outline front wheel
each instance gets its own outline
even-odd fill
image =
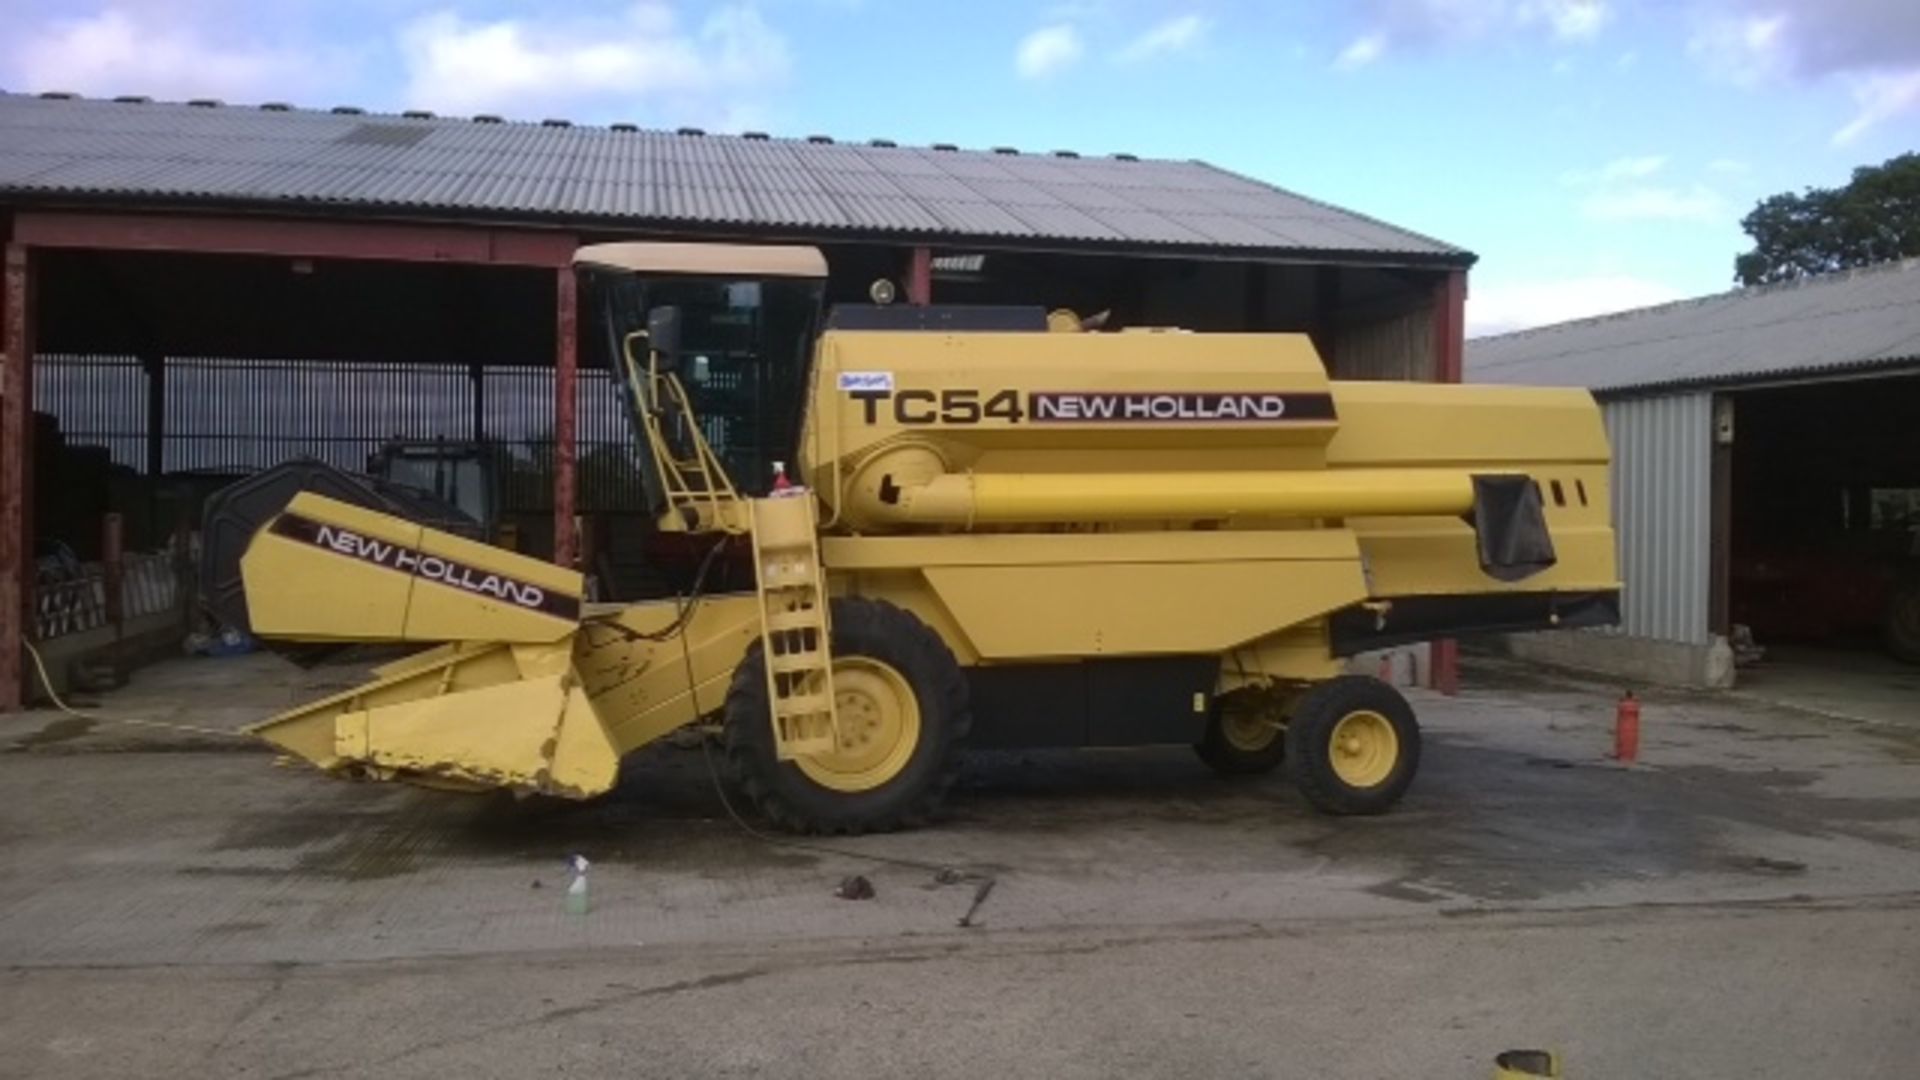
[[[935,632],[911,613],[883,601],[846,597],[831,601],[831,650],[839,743],[833,752],[780,762],[775,749],[762,648],[754,645],[737,669],[725,704],[725,752],[736,785],[769,821],[790,832],[847,834],[886,831],[918,825],[932,817],[957,777],[961,747],[971,725],[966,680],[950,651]]]
[[[1337,815],[1365,815],[1382,813],[1399,801],[1413,780],[1421,752],[1420,732],[1411,707],[1397,690],[1383,682],[1365,676],[1342,676],[1316,685],[1299,699],[1286,730],[1286,756],[1291,778],[1307,800],[1320,812]]]

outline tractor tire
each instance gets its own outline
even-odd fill
[[[846,597],[831,602],[831,646],[843,740],[870,734],[877,747],[862,741],[847,752],[787,761],[777,759],[762,648],[756,643],[737,667],[725,705],[724,734],[726,757],[735,786],[771,824],[795,833],[847,835],[912,828],[932,819],[957,778],[962,747],[971,727],[967,679],[940,636],[913,614],[884,601]]]
[[[1418,767],[1421,749],[1419,728],[1410,705],[1398,691],[1384,682],[1365,676],[1342,676],[1319,684],[1300,697],[1286,729],[1286,759],[1290,777],[1310,804],[1323,813],[1343,816],[1380,814],[1397,803],[1411,784]]]
[[[1216,700],[1201,740],[1194,745],[1194,751],[1201,761],[1219,775],[1229,777],[1257,776],[1272,772],[1284,763],[1286,752],[1284,727],[1273,723],[1262,723],[1261,707],[1274,708],[1272,703],[1261,701],[1237,701],[1230,697]]]
[[[1920,581],[1907,581],[1895,585],[1888,602],[1883,622],[1883,641],[1888,652],[1901,661],[1911,664],[1920,664]]]

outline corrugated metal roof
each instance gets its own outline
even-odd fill
[[[943,150],[516,123],[0,95],[0,196],[183,200],[235,205],[468,214],[674,228],[705,224],[806,234],[926,235],[1128,248],[1166,246],[1354,257],[1363,261],[1468,264],[1474,256],[1451,245],[1200,163]]]
[[[1843,372],[1848,369],[1920,363],[1920,260],[1909,260],[1782,285],[1759,287],[1466,342],[1465,373],[1470,382],[1584,386],[1599,392],[1621,393],[1684,385],[1712,385]]]

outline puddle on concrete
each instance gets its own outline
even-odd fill
[[[1542,768],[1555,762],[1520,753],[1432,738],[1420,781],[1401,810],[1378,818],[1320,822],[1304,849],[1341,865],[1379,863],[1397,868],[1393,876],[1369,891],[1406,900],[1430,890],[1483,901],[1522,902],[1581,891],[1620,881],[1643,881],[1728,869],[1775,878],[1806,873],[1805,865],[1740,851],[1730,837],[1733,827],[1811,837],[1842,835],[1890,847],[1913,848],[1910,838],[1873,829],[1871,823],[1920,819],[1920,799],[1835,799],[1809,793],[1822,774],[1808,770],[1747,771],[1698,766],[1638,770],[1594,767]]]
[[[1280,872],[1317,866],[1377,877],[1374,894],[1423,904],[1452,899],[1520,903],[1604,886],[1734,870],[1773,878],[1803,872],[1759,860],[1730,837],[1768,831],[1803,837],[1841,835],[1898,850],[1920,850],[1920,842],[1874,824],[1920,820],[1920,798],[1844,799],[1813,794],[1822,772],[1693,766],[1623,769],[1602,762],[1500,749],[1468,738],[1430,732],[1421,776],[1401,808],[1378,818],[1331,819],[1315,815],[1281,775],[1234,781],[1216,777],[1181,749],[981,754],[969,759],[941,830],[961,835],[977,857],[994,858],[1001,839],[1023,853],[1006,859],[1038,874],[1106,874],[1107,855],[1125,865],[1136,846],[1154,850],[1164,870]],[[813,870],[827,856],[762,843],[728,820],[699,754],[678,752],[635,763],[613,796],[587,804],[465,796],[393,786],[341,785],[340,798],[317,797],[235,821],[217,846],[222,852],[277,851],[295,873],[354,882],[417,873],[449,860],[516,867],[553,885],[566,855],[727,881],[758,871]],[[1219,829],[1217,841],[1167,828]]]
[[[1745,872],[1781,876],[1792,876],[1806,873],[1808,868],[1805,863],[1794,860],[1777,859],[1763,856],[1733,856],[1724,861],[1729,868]]]
[[[61,717],[50,722],[40,730],[21,737],[12,743],[11,750],[31,750],[41,747],[58,744],[83,737],[92,731],[97,724],[94,720],[77,717]]]

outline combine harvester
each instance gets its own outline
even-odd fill
[[[263,638],[305,643],[420,643],[422,652],[377,669],[372,681],[252,728],[265,740],[332,773],[587,799],[611,789],[622,757],[685,726],[717,720],[734,780],[768,819],[791,830],[853,833],[924,822],[951,787],[962,747],[1188,744],[1222,773],[1287,770],[1312,805],[1336,815],[1383,812],[1405,793],[1420,760],[1420,731],[1407,701],[1385,682],[1342,674],[1345,656],[1439,636],[1609,624],[1618,612],[1605,432],[1585,391],[1331,381],[1305,335],[1087,330],[1068,313],[1006,308],[838,306],[816,334],[824,261],[814,249],[647,243],[589,246],[576,255],[622,371],[656,529],[704,555],[670,598],[627,604],[586,603],[580,573],[424,526],[399,503],[350,486],[248,482],[210,508],[207,573],[219,615]]]

